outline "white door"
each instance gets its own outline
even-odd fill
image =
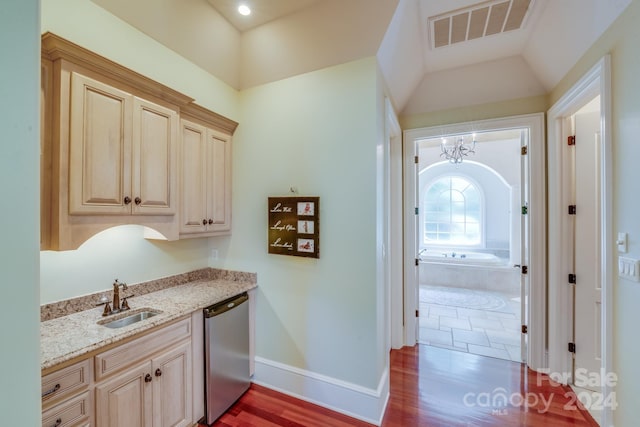
[[[575,148],[575,195],[576,205],[575,228],[575,264],[576,284],[574,288],[575,295],[574,324],[575,359],[574,364],[574,384],[587,388],[584,380],[587,372],[599,373],[601,365],[601,269],[600,265],[601,253],[601,196],[600,185],[601,179],[600,160],[600,111],[575,114],[576,143]]]

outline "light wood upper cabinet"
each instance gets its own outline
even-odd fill
[[[72,71],[71,77],[69,191],[69,214],[127,214],[131,212],[131,205],[125,202],[125,198],[131,195],[132,128],[133,110],[133,98],[130,94]]]
[[[172,215],[176,210],[176,159],[178,116],[177,111],[161,106],[77,73],[72,72],[71,79],[70,148],[69,186],[70,190],[69,214],[131,214]]]
[[[181,124],[181,197],[180,233],[181,237],[196,237],[229,234],[231,230],[231,135],[188,120],[182,119]]]
[[[136,97],[134,101],[133,142],[133,167],[132,182],[133,214],[175,215],[177,208],[177,184],[178,180],[177,165],[178,129],[179,119],[176,111]]]
[[[193,99],[109,60],[50,33],[45,33],[42,37],[41,231],[41,249],[63,250],[74,249],[96,233],[117,225],[132,224],[144,225],[160,233],[167,240],[229,233],[231,228],[230,140],[237,123],[194,104]],[[180,119],[184,115],[195,127],[185,128]]]

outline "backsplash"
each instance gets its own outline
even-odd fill
[[[123,296],[132,294],[138,296],[191,282],[203,280],[218,280],[247,281],[253,283],[257,283],[257,274],[210,268],[201,269],[136,284],[128,284],[128,289]],[[41,305],[41,321],[46,321],[78,312],[94,308],[99,301],[101,296],[105,294],[111,297],[112,293],[110,289],[83,296]]]

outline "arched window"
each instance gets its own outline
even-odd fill
[[[439,178],[429,185],[424,196],[424,229],[423,244],[468,245],[478,245],[482,243],[482,199],[480,191],[471,181],[461,175],[448,175]]]

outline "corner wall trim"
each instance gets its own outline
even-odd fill
[[[380,379],[377,389],[372,389],[337,379],[256,356],[255,361],[255,373],[252,381],[257,384],[308,402],[313,403],[357,419],[380,426],[382,421],[389,396],[389,370],[385,369]]]

